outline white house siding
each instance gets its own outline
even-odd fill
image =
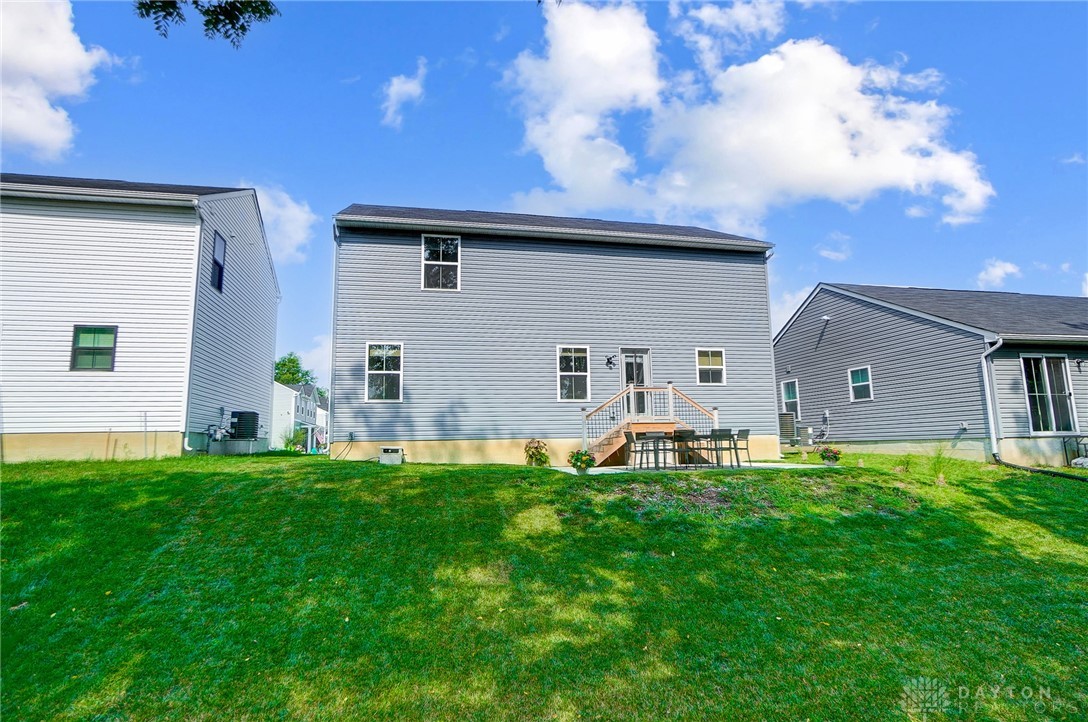
[[[192,208],[4,198],[0,210],[2,225],[0,248],[0,385],[0,430],[7,434],[86,432],[138,432],[146,430],[178,432],[182,429],[193,293],[192,286],[197,217]],[[115,371],[69,371],[74,325],[117,325]]]
[[[951,442],[986,439],[987,433],[980,355],[986,348],[982,336],[841,294],[831,289],[821,289],[775,342],[775,365],[781,409],[781,381],[798,379],[801,425],[821,428],[824,410],[830,412],[830,439],[863,442],[940,440]],[[873,399],[851,402],[847,369],[870,365]],[[969,425],[965,431],[960,428],[961,421]]]
[[[764,254],[647,246],[531,240],[462,234],[461,292],[421,291],[421,233],[363,233],[341,229],[337,253],[332,440],[416,440],[581,438],[581,407],[596,407],[621,389],[620,369],[606,367],[606,357],[618,354],[621,346],[651,348],[652,382],[662,385],[669,381],[707,407],[719,406],[722,427],[750,428],[753,435],[777,435]],[[403,403],[369,403],[364,400],[366,342],[403,342]],[[557,402],[556,345],[590,346],[591,401]],[[695,348],[725,349],[727,382],[724,386],[697,386]]]
[[[268,424],[270,448],[277,449],[285,448],[283,441],[286,435],[292,432],[294,428],[294,410],[296,402],[297,392],[285,385],[273,382],[273,402],[272,415]]]
[[[228,423],[232,411],[256,411],[259,415],[262,436],[270,436],[271,429],[277,310],[279,294],[275,273],[264,237],[255,195],[251,191],[202,198],[200,204],[202,220],[199,248],[199,266],[196,278],[196,309],[192,340],[191,381],[186,429],[192,448],[202,448],[206,441],[205,431],[210,424]],[[210,283],[215,230],[224,237],[227,243],[222,293]],[[221,419],[221,407],[227,416]]]
[[[1066,355],[1079,429],[1082,434],[1088,435],[1088,360],[1078,368],[1073,359],[1088,359],[1088,346],[1030,345],[1006,344],[992,355],[994,385],[999,407],[999,427],[1001,436],[1007,438],[1024,438],[1032,436],[1025,392],[1024,380],[1020,358],[1021,354]]]

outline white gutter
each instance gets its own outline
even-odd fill
[[[989,356],[1003,345],[1004,339],[999,337],[994,345],[988,348],[980,357],[980,364],[983,377],[986,414],[991,446],[991,454],[1000,461],[996,425],[996,409],[993,398],[988,363]]]
[[[161,205],[185,207],[195,207],[198,202],[198,197],[174,194],[157,194],[145,193],[121,194],[116,191],[109,194],[90,192],[86,189],[82,189],[78,192],[61,192],[50,190],[39,190],[23,189],[6,185],[0,189],[0,195],[12,197],[38,198],[42,199],[95,202],[110,202],[149,205]]]

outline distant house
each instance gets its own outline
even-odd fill
[[[281,449],[285,447],[285,441],[298,430],[305,431],[305,440],[301,443],[307,451],[325,442],[318,437],[323,435],[324,425],[319,424],[320,404],[320,396],[314,384],[286,384],[274,383],[273,397],[273,411],[271,429],[270,446],[274,449]]]
[[[824,283],[817,287],[773,340],[781,412],[794,412],[802,426],[827,427],[831,440],[858,448],[889,451],[932,450],[943,444],[951,453],[984,460],[996,451],[1003,459],[1017,463],[1066,464],[1075,444],[1088,430],[1088,298]]]
[[[0,174],[0,218],[3,226],[0,268],[0,363],[4,384],[0,400],[0,438],[3,460],[109,458],[173,455],[206,447],[209,427],[229,426],[233,411],[257,412],[260,423],[270,419],[278,289],[254,190],[38,176]]]
[[[729,427],[751,429],[753,457],[778,457],[767,277],[768,243],[700,228],[502,213],[354,205],[335,216],[336,251],[331,453],[340,458],[371,458],[384,446],[401,446],[413,461],[524,463],[523,446],[531,437],[547,441],[553,463],[565,463],[567,452],[586,443],[602,460],[622,454],[623,430]]]

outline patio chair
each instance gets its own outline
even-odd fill
[[[642,437],[642,441],[649,444],[653,454],[655,470],[668,466],[668,455],[674,451],[674,447],[666,433],[658,431],[651,431],[645,433]]]
[[[748,465],[752,466],[749,448],[749,441],[750,429],[740,429],[737,433],[733,443],[734,450],[737,457],[738,467],[740,464],[740,452],[742,451],[746,454],[748,461]]]
[[[724,466],[723,461],[723,454],[727,456],[729,460],[729,467],[733,468],[733,455],[734,449],[732,429],[715,429],[710,432],[709,441],[709,450],[714,456],[716,465],[720,467]]]
[[[628,464],[631,469],[636,469],[636,462],[639,464],[637,468],[641,468],[645,462],[645,454],[652,449],[652,443],[644,439],[638,439],[635,434],[629,431],[623,431],[626,442],[626,447]]]
[[[692,429],[677,429],[673,434],[672,441],[674,453],[674,465],[677,467],[688,464],[691,464],[696,442],[696,432]],[[682,464],[682,461],[687,463]]]

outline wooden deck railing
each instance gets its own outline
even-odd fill
[[[707,433],[717,426],[717,411],[708,409],[671,384],[660,387],[644,387],[628,386],[592,410],[583,410],[583,448],[589,449],[604,439],[613,437],[627,425],[640,422],[671,422],[683,427],[693,429],[700,433]]]

